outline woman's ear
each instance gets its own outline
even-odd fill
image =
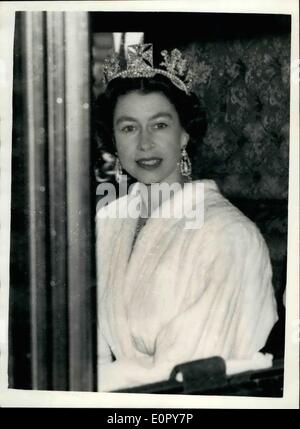
[[[181,149],[185,148],[186,147],[188,143],[190,138],[189,134],[185,131],[184,131],[182,135],[181,142]]]

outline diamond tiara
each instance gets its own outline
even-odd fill
[[[157,74],[163,75],[170,79],[174,85],[189,95],[193,85],[194,74],[186,59],[183,58],[182,53],[177,49],[173,49],[169,54],[165,49],[160,53],[165,60],[159,64],[165,68],[163,69],[153,67],[153,44],[137,44],[128,46],[128,51],[127,68],[121,71],[121,67],[119,57],[115,54],[104,60],[104,66],[103,70],[104,74],[104,83],[107,84],[112,80],[118,78],[137,78],[144,77],[149,78],[154,76]]]

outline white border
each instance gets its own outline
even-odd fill
[[[0,337],[0,405],[6,407],[39,407],[112,408],[116,407],[153,408],[256,408],[299,408],[299,241],[299,172],[298,168],[299,152],[299,9],[298,0],[252,0],[248,2],[239,0],[202,0],[168,1],[151,0],[153,1],[126,1],[36,2],[0,2],[0,162],[0,194],[1,198],[0,213]],[[288,270],[286,303],[287,311],[285,368],[285,386],[283,398],[263,398],[214,396],[162,395],[102,393],[93,393],[34,391],[8,389],[7,369],[8,359],[8,319],[9,273],[10,213],[12,111],[12,80],[14,12],[18,10],[35,11],[39,10],[56,11],[167,11],[286,14],[292,14],[291,83],[290,154],[288,246]]]

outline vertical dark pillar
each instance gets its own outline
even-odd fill
[[[51,291],[51,323],[52,377],[52,389],[57,390],[68,390],[69,384],[68,361],[68,293],[67,258],[67,210],[66,167],[66,129],[65,113],[66,105],[65,82],[65,37],[64,14],[60,12],[48,12],[46,16],[47,51],[47,79],[48,101],[48,149],[49,159],[48,163],[49,175],[49,214],[50,272],[49,287]]]
[[[48,389],[49,363],[48,359],[49,355],[48,344],[49,332],[48,307],[48,275],[47,246],[48,242],[47,231],[48,210],[47,191],[47,113],[46,109],[47,95],[45,85],[45,60],[44,25],[44,12],[36,12],[24,14],[24,50],[23,55],[25,66],[25,104],[24,143],[28,150],[28,174],[29,216],[29,249],[30,299],[31,345],[32,389]]]
[[[22,60],[22,41],[24,36],[22,30],[22,15],[17,12],[15,26],[14,56],[13,114],[14,118],[12,148],[11,224],[10,275],[9,312],[9,387],[20,388],[31,388],[32,383],[31,378],[30,315],[29,237],[29,198],[27,186],[28,180],[28,148],[25,143],[24,138],[25,96],[24,92],[25,78],[24,62]]]
[[[89,40],[88,17],[86,13],[69,13],[65,15],[66,35],[66,94],[67,98],[66,113],[67,184],[68,226],[68,242],[69,246],[68,259],[69,305],[69,340],[70,353],[69,357],[70,385],[70,390],[92,390],[93,384],[93,343],[92,339],[93,317],[91,262],[92,239],[91,222],[91,190],[90,151],[90,99]],[[75,51],[81,55],[74,55]]]

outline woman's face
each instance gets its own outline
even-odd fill
[[[113,122],[114,132],[118,154],[122,167],[132,176],[140,182],[147,184],[165,182],[171,184],[177,182],[181,184],[183,180],[180,170],[181,149],[187,144],[189,137],[185,130],[181,126],[176,109],[166,96],[158,92],[144,94],[137,91],[136,90],[119,97],[115,109]]]

